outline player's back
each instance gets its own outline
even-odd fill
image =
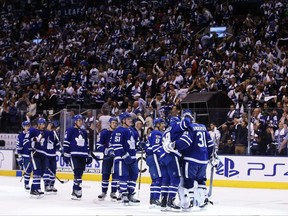
[[[209,158],[209,154],[208,145],[210,149],[212,143],[213,145],[213,141],[210,136],[205,125],[201,124],[191,123],[193,124],[190,124],[188,129],[188,133],[192,141],[192,143],[189,148],[185,149],[182,153],[183,157],[184,155],[184,160],[193,161],[197,163],[204,164],[208,162]]]

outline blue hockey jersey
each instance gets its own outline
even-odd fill
[[[26,139],[24,143],[24,140],[25,136],[29,136],[29,134],[30,133],[23,131],[18,135],[16,143],[16,149],[18,154],[22,155],[22,157],[27,158],[29,158],[31,153],[32,147],[31,148],[31,143],[30,141]]]
[[[105,149],[109,147],[109,143],[111,135],[113,131],[107,129],[103,129],[100,134],[100,138],[99,140],[96,144],[96,150],[100,152],[104,152]]]
[[[64,152],[64,156],[69,157],[71,156],[88,157],[89,151],[89,147],[86,130],[82,129],[80,129],[73,127],[69,127],[71,128],[67,128],[64,139],[64,145],[63,143]]]
[[[148,139],[148,146],[146,150],[146,155],[156,154],[157,155],[160,157],[158,149],[159,150],[161,148],[162,144],[162,138],[163,132],[162,132],[158,130],[154,130],[149,134]]]
[[[128,152],[131,157],[133,161],[136,161],[136,143],[138,142],[139,138],[136,131],[132,128],[127,128],[120,126],[113,131],[111,136],[110,145],[114,150],[115,156],[114,160],[116,161],[121,159],[123,155],[124,155]]]
[[[177,150],[181,152],[184,160],[189,161],[191,161],[200,164],[207,164],[209,159],[213,152],[214,143],[210,136],[210,135],[205,126],[206,125],[193,123],[188,126],[188,131],[184,132],[182,136],[175,142],[175,146]]]
[[[56,152],[54,140],[55,140],[54,136],[54,132],[52,131],[45,130],[41,130],[31,127],[26,134],[24,139],[24,143],[29,142],[31,142],[31,147],[35,149],[35,156],[56,156]]]
[[[61,150],[61,147],[60,142],[58,136],[55,131],[47,131],[48,133],[47,145],[46,156],[50,157],[54,157],[56,156],[56,152],[57,150]]]

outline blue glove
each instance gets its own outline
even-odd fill
[[[71,157],[63,156],[63,162],[64,160],[65,164],[68,164],[69,166]]]
[[[131,157],[129,153],[127,152],[126,154],[122,156],[122,158],[125,164],[129,165],[133,162]]]
[[[16,159],[19,166],[21,170],[23,169],[23,165],[24,165],[22,156],[18,156],[18,158]]]
[[[92,163],[93,159],[91,156],[92,155],[88,155],[88,157],[86,159],[86,163],[87,165]]]
[[[166,153],[161,157],[160,156],[159,162],[163,165],[168,166],[168,165],[172,160],[172,156],[170,154]]]
[[[143,151],[141,150],[146,150],[147,148],[146,142],[144,141],[140,141],[137,146],[138,146],[138,150]]]
[[[115,154],[114,149],[109,149],[108,154],[108,155],[110,158],[114,158],[115,156]]]

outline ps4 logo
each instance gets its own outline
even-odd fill
[[[222,175],[228,178],[231,177],[232,177],[239,174],[239,170],[238,172],[235,168],[234,170],[235,165],[234,161],[228,158],[224,158],[224,165],[220,160],[220,162],[217,168],[216,174],[221,175]]]

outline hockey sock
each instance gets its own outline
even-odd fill
[[[123,181],[121,181],[119,182],[120,188],[120,193],[127,193],[127,187],[128,189],[127,185],[127,182]]]
[[[128,193],[130,194],[134,193],[136,185],[136,182],[134,181],[128,181],[128,186],[127,184],[128,189]]]
[[[82,188],[82,181],[81,177],[79,177],[75,176],[74,179],[73,189],[76,190],[81,190]]]
[[[116,180],[112,180],[111,187],[111,192],[116,193],[117,191],[118,185],[118,181]]]
[[[31,190],[40,190],[40,188],[41,176],[36,174],[34,174],[33,177],[33,182],[31,188]]]

